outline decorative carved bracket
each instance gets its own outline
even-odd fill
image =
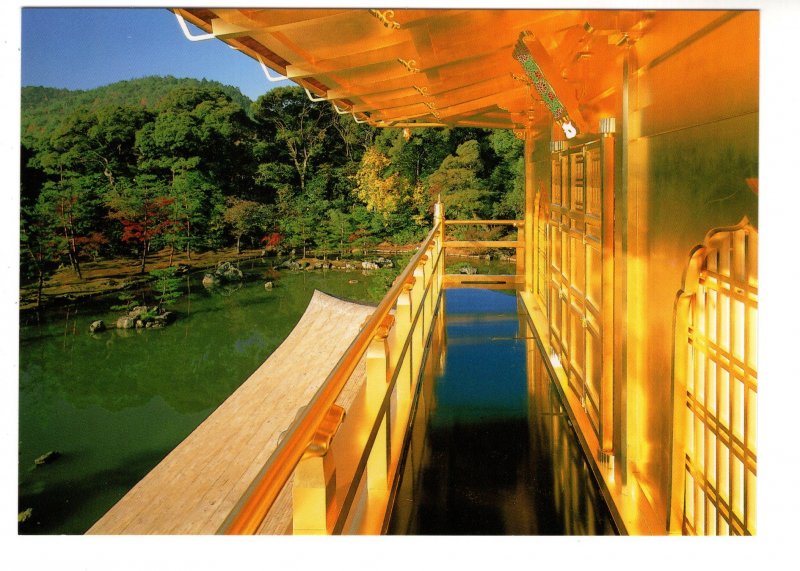
[[[416,61],[412,59],[408,60],[404,60],[400,58],[396,60],[403,65],[411,73],[416,73],[420,72],[420,69],[416,67]]]
[[[377,18],[386,28],[393,29],[400,29],[401,25],[396,21],[393,20],[395,14],[393,10],[389,9],[382,12],[376,9],[369,9],[370,14]]]

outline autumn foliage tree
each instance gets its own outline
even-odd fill
[[[392,162],[375,147],[370,147],[364,154],[361,160],[360,167],[355,177],[356,186],[354,190],[357,197],[366,205],[369,210],[375,211],[385,216],[397,210],[403,195],[407,193],[409,183],[397,173],[383,175]]]
[[[145,273],[146,261],[154,240],[165,234],[179,223],[170,216],[174,199],[167,196],[164,188],[155,181],[138,179],[137,184],[130,186],[118,187],[108,195],[107,202],[110,211],[109,218],[117,221],[122,225],[123,231],[121,238],[123,242],[137,244],[141,263],[140,272]]]

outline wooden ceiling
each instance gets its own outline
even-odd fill
[[[621,75],[620,60],[624,50],[638,39],[652,20],[653,12],[606,10],[492,10],[414,9],[380,10],[354,9],[217,9],[174,9],[186,20],[309,90],[312,96],[334,102],[339,109],[375,126],[468,126],[489,128],[532,129],[549,133],[554,121],[519,61],[513,57],[514,47],[524,32],[524,44],[575,124],[581,132],[596,131],[598,118],[615,114]]]

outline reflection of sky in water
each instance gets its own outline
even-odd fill
[[[508,314],[510,318],[516,319],[517,303],[515,295],[499,291],[475,289],[449,289],[446,293],[446,311],[448,315],[455,314],[473,314],[477,317],[487,317],[493,314]]]
[[[251,348],[260,348],[264,346],[266,341],[263,335],[262,335],[257,332],[253,332],[249,337],[237,339],[234,344],[234,347],[237,354],[247,353]]]
[[[518,334],[518,322],[515,296],[493,291],[469,290],[447,290],[446,295],[447,363],[444,373],[437,381],[435,396],[437,404],[437,422],[448,422],[478,418],[522,416],[527,415],[527,395],[524,364],[525,346],[523,341],[514,339]]]

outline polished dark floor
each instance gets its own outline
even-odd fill
[[[501,292],[481,290],[449,290],[445,293],[446,335],[443,341],[444,363],[423,381],[414,426],[388,533],[422,535],[590,535],[615,533],[613,523],[551,382],[541,365],[541,358],[517,314],[517,296]]]

